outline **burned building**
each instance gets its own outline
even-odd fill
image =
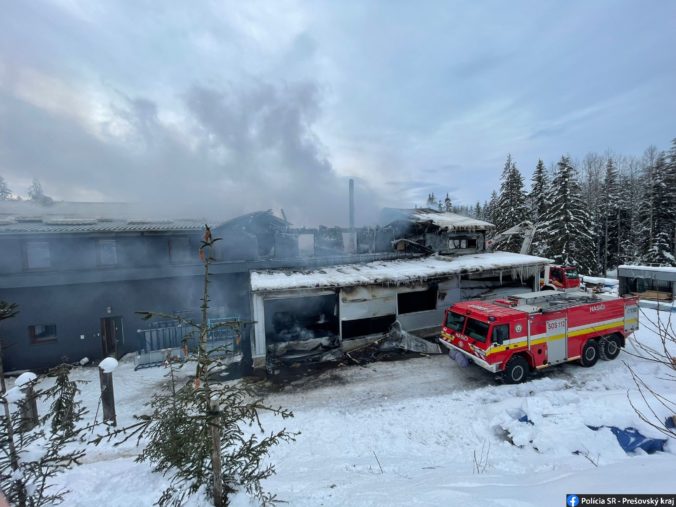
[[[445,307],[460,300],[503,293],[507,290],[523,291],[524,284],[535,289],[539,283],[539,272],[548,260],[537,257],[510,253],[481,253],[454,257],[438,255],[417,258],[325,267],[306,270],[283,269],[275,270],[255,270],[251,272],[252,316],[254,323],[252,349],[254,367],[272,369],[278,364],[289,364],[301,361],[329,360],[383,337],[397,321],[405,331],[423,337],[435,336],[438,332]]]
[[[466,297],[489,293],[497,287],[531,285],[547,259],[511,254],[484,254],[485,235],[492,224],[433,210],[389,210],[391,218],[372,228],[297,228],[269,211],[251,213],[225,221],[208,221],[219,240],[211,267],[210,318],[256,322],[241,335],[242,354],[262,369],[277,361],[336,355],[385,332],[397,320],[403,328],[424,335],[435,333],[444,306]],[[151,327],[135,313],[142,310],[187,315],[199,306],[203,267],[197,255],[204,220],[135,220],[126,207],[55,203],[51,208],[30,208],[18,203],[10,203],[9,208],[0,206],[0,299],[19,304],[19,316],[2,322],[0,330],[6,369],[47,368],[63,360],[77,361],[86,356],[94,361],[106,356],[169,347],[182,332],[178,322],[160,322]]]

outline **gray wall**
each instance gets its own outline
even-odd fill
[[[123,316],[124,342],[118,344],[118,353],[124,353],[137,350],[139,346],[138,329],[148,327],[148,322],[140,320],[135,311],[154,311],[171,312],[189,309],[197,311],[202,293],[202,277],[185,277],[123,282],[112,282],[3,290],[0,299],[18,304],[20,313],[15,318],[3,321],[0,325],[0,336],[3,341],[3,352],[6,369],[42,369],[55,365],[65,358],[69,362],[78,361],[85,356],[94,361],[102,357],[100,330],[100,319],[109,316]],[[238,315],[243,319],[249,319],[248,291],[248,273],[226,275],[216,275],[211,278],[210,291],[211,307],[224,307],[227,315]],[[57,340],[32,344],[28,332],[28,325],[55,324],[57,328]],[[112,313],[106,313],[109,306]]]

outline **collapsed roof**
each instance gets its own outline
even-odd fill
[[[436,226],[441,230],[456,231],[486,231],[494,228],[494,224],[477,219],[449,212],[438,211],[430,208],[402,209],[391,208],[384,208],[381,215],[381,222],[388,223],[403,220],[421,224],[428,224]]]

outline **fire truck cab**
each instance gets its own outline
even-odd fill
[[[576,268],[572,266],[549,265],[545,267],[544,275],[540,278],[540,286],[541,290],[580,290],[580,278]]]
[[[524,381],[530,372],[565,362],[578,361],[585,367],[593,366],[599,359],[612,360],[619,355],[627,337],[638,328],[638,298],[593,295],[580,291],[574,292],[546,291],[521,294],[493,301],[465,301],[453,305],[446,310],[439,342],[448,349],[464,355],[477,365],[500,376],[506,383],[516,383]]]

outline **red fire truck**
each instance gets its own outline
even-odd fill
[[[580,287],[580,278],[576,268],[571,266],[546,265],[544,272],[544,276],[541,277],[540,284],[541,290],[578,290]]]
[[[578,360],[582,366],[589,367],[594,365],[598,359],[613,360],[619,355],[627,337],[638,328],[638,298],[594,295],[580,291],[571,292],[546,291],[522,294],[492,301],[465,301],[453,305],[446,310],[439,342],[452,351],[457,351],[488,371],[499,374],[506,383],[518,383],[525,380],[529,372],[565,362]]]

